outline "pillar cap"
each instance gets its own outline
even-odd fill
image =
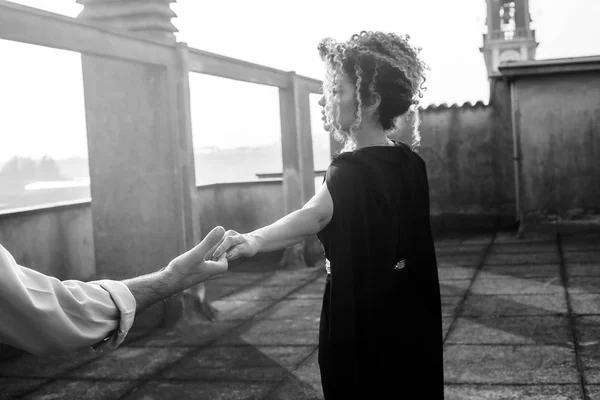
[[[170,8],[170,3],[174,3],[177,0],[77,0],[77,3],[84,5],[83,11],[78,15],[79,19],[86,20],[120,30],[171,43],[175,43],[175,37],[174,33],[178,31],[171,21],[171,19],[177,17],[176,13]]]

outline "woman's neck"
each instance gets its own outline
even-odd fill
[[[385,132],[381,126],[376,126],[372,125],[370,126],[362,126],[358,129],[356,137],[354,138],[356,143],[356,149],[359,149],[367,147],[380,146],[388,146],[392,145],[391,141],[387,137]]]

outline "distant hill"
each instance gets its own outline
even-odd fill
[[[195,149],[194,155],[197,184],[202,185],[214,183],[257,180],[256,173],[282,173],[282,158],[280,144],[275,145],[247,148],[219,149]],[[89,167],[87,158],[73,157],[72,158],[55,160],[62,175],[67,179],[79,179],[89,177]],[[330,162],[329,147],[317,142],[314,157],[315,169],[325,169]]]
[[[216,149],[196,149],[194,154],[195,160],[196,184],[200,186],[216,183],[251,181],[257,180],[257,173],[282,173],[282,158],[280,144],[274,145],[250,148]],[[17,187],[9,188],[7,184],[0,188],[0,210],[25,207],[57,202],[89,198],[89,187],[63,188],[24,191],[24,184],[18,184]],[[52,160],[57,169],[58,179],[70,181],[89,177],[89,167],[87,158],[79,157],[72,157],[67,159]],[[330,159],[328,143],[316,143],[314,157],[316,170],[326,169]]]
[[[276,145],[253,148],[245,148],[227,149],[215,151],[196,149],[194,156],[195,161],[196,181],[197,185],[203,185],[215,183],[243,181],[252,181],[257,179],[256,173],[279,173],[283,171],[281,149],[277,143]],[[329,148],[316,148],[314,156],[315,169],[326,169],[330,159]]]

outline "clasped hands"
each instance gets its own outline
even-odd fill
[[[172,260],[166,268],[166,272],[176,274],[187,283],[184,285],[187,287],[225,273],[228,269],[228,262],[241,257],[252,257],[258,252],[260,245],[259,238],[251,234],[240,234],[232,230],[225,232],[224,228],[217,226],[195,247]]]
[[[226,259],[229,261],[237,259],[241,257],[252,257],[260,250],[260,240],[256,235],[250,234],[241,234],[233,230],[229,230],[224,234],[222,239],[207,253],[207,257],[212,260],[219,260],[225,255]]]

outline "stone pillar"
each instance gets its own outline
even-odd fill
[[[293,71],[289,73],[289,86],[285,89],[279,89],[281,121],[284,205],[284,213],[288,214],[302,207],[314,194],[314,166],[312,148],[312,139],[310,121],[310,114],[309,91]],[[310,237],[304,242],[286,249],[283,256],[282,264],[287,267],[293,267],[309,265],[314,265],[315,261],[321,258],[323,253],[319,241],[314,237]]]
[[[187,77],[186,48],[175,44],[175,29],[170,20],[176,15],[170,10],[171,0],[77,0],[85,6],[78,18],[125,31],[131,35],[143,37],[156,43],[140,42],[141,51],[152,51],[153,47],[168,45],[173,47],[173,60],[165,65],[146,64],[82,54],[82,60],[91,187],[94,242],[98,276],[120,279],[156,271],[197,242],[199,233],[194,230],[196,224],[192,210],[193,176],[193,160],[189,109],[189,90]],[[162,324],[165,315],[186,314],[177,304],[185,303],[180,296],[166,302],[161,302],[136,318],[136,327],[153,328]],[[191,290],[202,298],[204,292],[202,285]]]
[[[84,9],[77,18],[91,21],[109,27],[161,41],[175,44],[175,39],[174,32],[178,31],[171,21],[177,15],[170,9],[170,3],[176,2],[176,0],[77,0],[77,3],[84,5]]]
[[[98,276],[118,279],[130,277],[157,270],[185,249],[185,231],[182,204],[181,181],[176,143],[177,123],[169,112],[167,74],[163,67],[83,55],[82,60],[92,202],[92,213],[95,255]]]
[[[184,194],[180,160],[179,139],[180,123],[176,114],[178,97],[176,68],[113,59],[83,54],[82,59],[94,230],[94,242],[99,275],[114,278],[122,278],[156,270],[185,249],[188,241],[183,208]],[[170,9],[171,0],[76,0],[85,7],[78,17],[155,40],[174,42],[175,27],[169,21],[175,15]],[[173,49],[173,65],[177,65],[177,52]],[[147,44],[148,51],[152,51],[152,44]]]

